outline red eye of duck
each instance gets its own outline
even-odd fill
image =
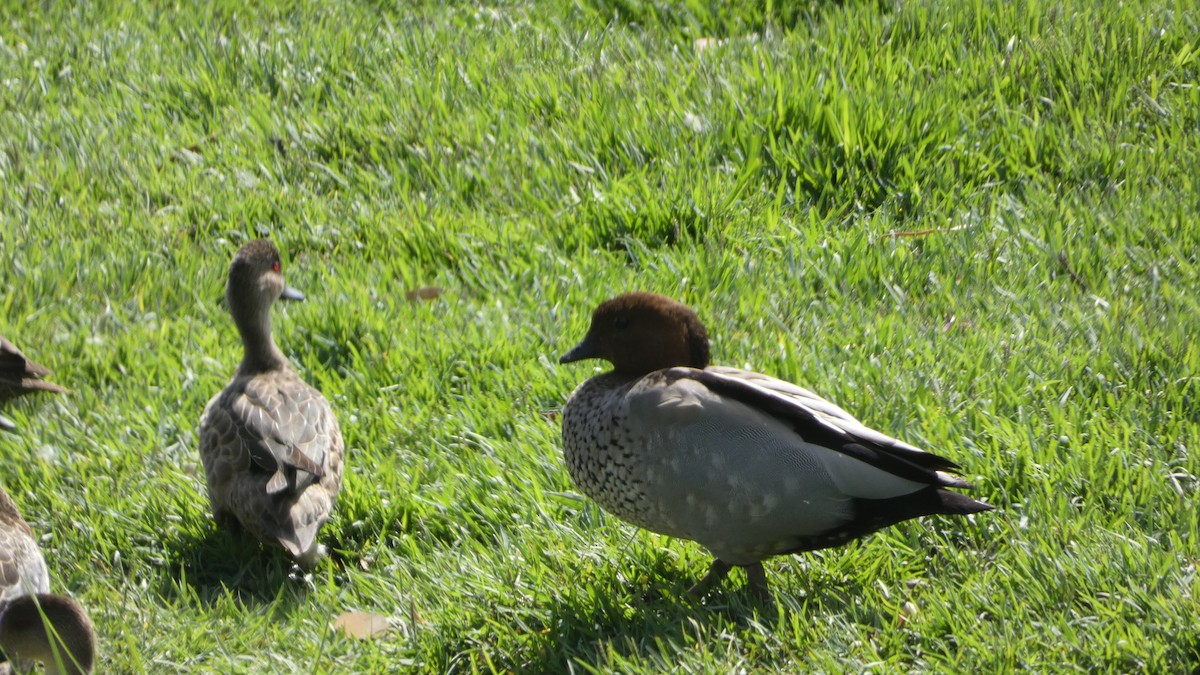
[[[275,261],[272,266],[273,271],[278,272],[280,271],[281,267],[280,262],[276,261]]]

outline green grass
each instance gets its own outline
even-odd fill
[[[557,0],[479,4],[294,2],[276,3],[3,3],[0,48],[0,328],[75,393],[8,406],[23,433],[0,438],[0,478],[42,539],[56,587],[82,599],[101,633],[101,672],[683,671],[1186,671],[1200,666],[1197,495],[1200,484],[1200,261],[1200,9],[1183,1],[750,3],[743,11],[703,2]],[[776,605],[757,607],[735,577],[702,605],[682,596],[708,563],[699,546],[632,530],[575,493],[562,466],[556,411],[590,366],[557,366],[557,357],[582,336],[595,303],[633,287],[670,294],[694,306],[709,325],[717,363],[747,366],[810,386],[879,428],[956,459],[996,511],[970,519],[923,518],[842,548],[769,562]],[[333,400],[350,453],[342,500],[321,538],[334,552],[309,579],[289,578],[286,559],[213,527],[196,450],[198,414],[241,357],[222,297],[225,270],[239,243],[262,234],[281,245],[289,280],[311,299],[275,311],[277,339],[303,375]],[[330,633],[329,620],[347,609],[384,613],[395,628],[385,639],[358,642]],[[413,305],[403,293],[426,283],[447,288],[440,300]],[[697,37],[727,40],[698,52]]]

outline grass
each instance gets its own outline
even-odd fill
[[[56,585],[88,606],[101,637],[101,672],[368,672],[925,671],[1186,671],[1200,666],[1197,553],[1200,189],[1200,13],[1192,3],[1140,0],[1115,3],[1040,1],[753,3],[735,11],[720,3],[601,0],[456,3],[295,2],[271,3],[4,3],[0,53],[0,328],[74,392],[6,408],[23,432],[1,438],[0,477],[42,539]],[[556,365],[600,300],[632,287],[667,293],[696,307],[711,329],[717,363],[748,366],[813,387],[877,427],[956,459],[997,512],[966,520],[924,518],[839,549],[770,561],[775,606],[758,607],[735,579],[702,605],[681,595],[708,564],[702,549],[623,526],[573,491],[561,462],[557,409],[591,367]],[[275,310],[276,336],[301,373],[333,400],[350,453],[342,500],[321,538],[334,552],[310,578],[292,578],[285,559],[213,527],[194,432],[203,403],[222,387],[240,359],[236,334],[221,300],[225,270],[239,243],[268,235],[284,249],[287,276],[311,301]],[[394,628],[384,639],[357,642],[330,632],[330,620],[348,609],[384,613]],[[447,289],[436,302],[410,303],[404,292],[431,283]]]

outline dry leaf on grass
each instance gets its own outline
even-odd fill
[[[336,630],[341,631],[350,637],[361,639],[370,639],[378,637],[386,633],[389,628],[387,617],[367,612],[345,612],[334,619],[331,626]]]
[[[415,302],[418,300],[424,300],[428,301],[440,297],[443,289],[439,286],[424,286],[414,290],[406,291],[405,296],[408,301]]]

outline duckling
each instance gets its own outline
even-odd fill
[[[658,294],[635,292],[615,297],[596,308],[585,338],[559,360],[564,364],[592,358],[608,360],[614,368],[579,384],[563,407],[562,426],[564,460],[573,483],[608,512],[643,529],[700,543],[715,556],[708,572],[689,592],[701,596],[725,578],[734,565],[746,569],[750,589],[764,599],[770,591],[761,561],[774,556],[839,546],[901,521],[931,514],[965,515],[991,510],[991,506],[945,488],[969,488],[970,484],[948,473],[960,469],[954,462],[868,428],[840,407],[801,387],[759,373],[711,365],[707,330],[691,308]]]
[[[0,336],[0,402],[38,391],[57,393],[66,393],[66,389],[43,379],[51,373],[47,368],[28,359],[17,347]],[[0,429],[13,432],[17,425],[11,420],[0,414]]]
[[[237,253],[229,269],[226,298],[243,343],[244,357],[230,383],[208,403],[199,422],[200,450],[214,516],[219,525],[240,526],[267,545],[281,545],[304,570],[312,569],[324,551],[315,538],[336,504],[343,470],[344,446],[337,420],[327,400],[295,373],[271,336],[270,306],[278,299],[304,300],[303,294],[287,285],[282,274],[280,254],[271,242],[262,238],[245,244]]]
[[[46,673],[91,673],[94,664],[95,638],[93,626],[85,610],[68,596],[49,594],[49,577],[44,559],[30,529],[6,491],[0,486],[0,651],[21,671],[27,670],[32,661],[43,661]],[[57,641],[50,637],[51,631],[59,637]],[[56,666],[61,662],[65,670],[60,671]],[[7,672],[1,665],[0,672]]]

